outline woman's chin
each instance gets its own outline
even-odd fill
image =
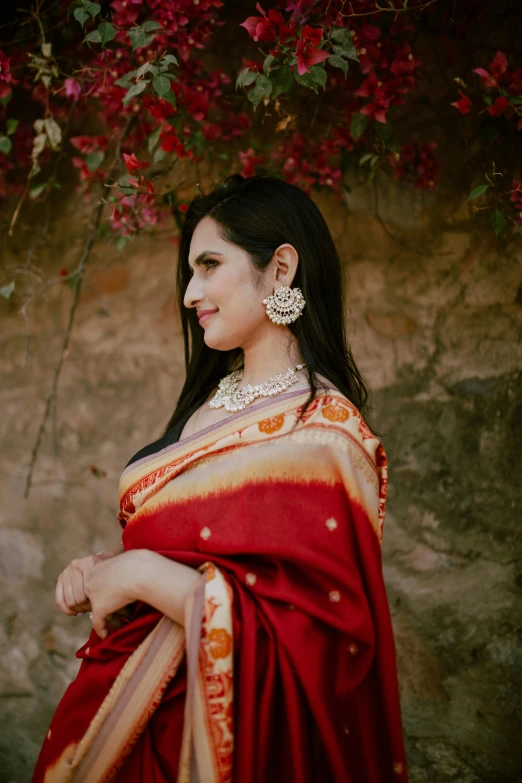
[[[233,350],[238,347],[237,340],[235,341],[218,334],[213,334],[211,330],[206,330],[204,336],[204,342],[208,347],[216,350],[225,351]]]

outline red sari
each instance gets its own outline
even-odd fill
[[[357,409],[337,390],[321,390],[299,423],[295,424],[309,391],[290,391],[248,407],[219,423],[128,465],[120,479],[120,519],[124,549],[148,548],[203,572],[187,604],[184,628],[140,601],[130,623],[101,640],[94,631],[75,655],[83,660],[77,677],[67,689],[55,713],[37,763],[31,783],[110,783],[358,783],[407,783],[393,633],[382,572],[381,549],[387,485],[387,458],[382,445],[368,428]]]

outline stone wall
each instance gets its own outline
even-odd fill
[[[356,189],[343,206],[330,197],[317,197],[349,269],[350,332],[355,358],[374,392],[375,422],[389,456],[389,498],[384,538],[384,570],[396,636],[404,727],[412,783],[500,783],[517,780],[521,721],[520,603],[514,603],[521,584],[519,520],[522,423],[522,255],[519,243],[505,247],[491,232],[481,233],[468,209],[382,183],[378,218],[371,189]],[[2,326],[1,460],[3,500],[0,511],[0,696],[1,700],[0,767],[5,783],[27,782],[55,707],[80,665],[74,654],[88,636],[90,619],[63,616],[54,604],[55,579],[71,559],[118,542],[121,531],[116,521],[118,478],[127,460],[138,448],[157,437],[173,409],[183,378],[180,332],[174,301],[176,246],[165,236],[136,240],[123,255],[108,245],[99,245],[93,257],[51,421],[43,441],[29,498],[23,497],[27,468],[60,349],[72,294],[65,284],[54,288],[30,310],[32,335],[28,362],[22,367],[26,336],[16,303],[0,301]],[[48,274],[64,266],[74,268],[85,225],[66,215],[36,257]],[[1,249],[8,264],[22,263],[33,238],[29,224]],[[91,465],[107,474],[96,478]]]

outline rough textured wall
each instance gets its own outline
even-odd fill
[[[468,211],[395,188],[381,192],[378,220],[375,216],[371,190],[347,197],[350,215],[332,199],[318,199],[349,267],[352,341],[355,357],[374,392],[375,426],[382,436],[390,462],[389,498],[384,539],[384,570],[396,637],[404,725],[412,783],[499,783],[516,780],[521,722],[520,688],[521,654],[517,641],[516,596],[522,580],[518,569],[522,417],[520,370],[522,366],[522,253],[514,246],[505,249],[490,233],[479,235]],[[115,543],[121,532],[116,520],[118,475],[133,452],[156,437],[172,412],[183,375],[180,337],[174,302],[175,247],[165,237],[137,241],[122,255],[101,244],[95,254],[81,302],[51,426],[45,436],[29,500],[22,498],[26,472],[62,339],[72,292],[65,286],[54,289],[31,311],[32,341],[27,366],[21,369],[25,343],[24,325],[15,307],[1,301],[3,355],[0,538],[1,621],[0,692],[1,701],[0,766],[3,781],[17,783],[27,782],[54,708],[80,665],[74,654],[89,633],[89,619],[63,616],[53,603],[56,578],[71,559]],[[73,268],[84,227],[68,218],[54,228],[49,244],[38,252],[41,266]],[[2,247],[7,263],[21,263],[33,238],[30,231]],[[107,472],[105,477],[95,478],[91,465]]]

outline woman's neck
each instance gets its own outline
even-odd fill
[[[264,343],[244,349],[244,367],[243,376],[239,386],[243,387],[249,384],[255,385],[265,383],[275,375],[287,372],[289,368],[293,368],[298,364],[304,364],[299,348],[298,342],[294,335],[291,335],[291,340],[264,341]],[[297,371],[297,376],[301,378],[306,376],[303,371]]]

